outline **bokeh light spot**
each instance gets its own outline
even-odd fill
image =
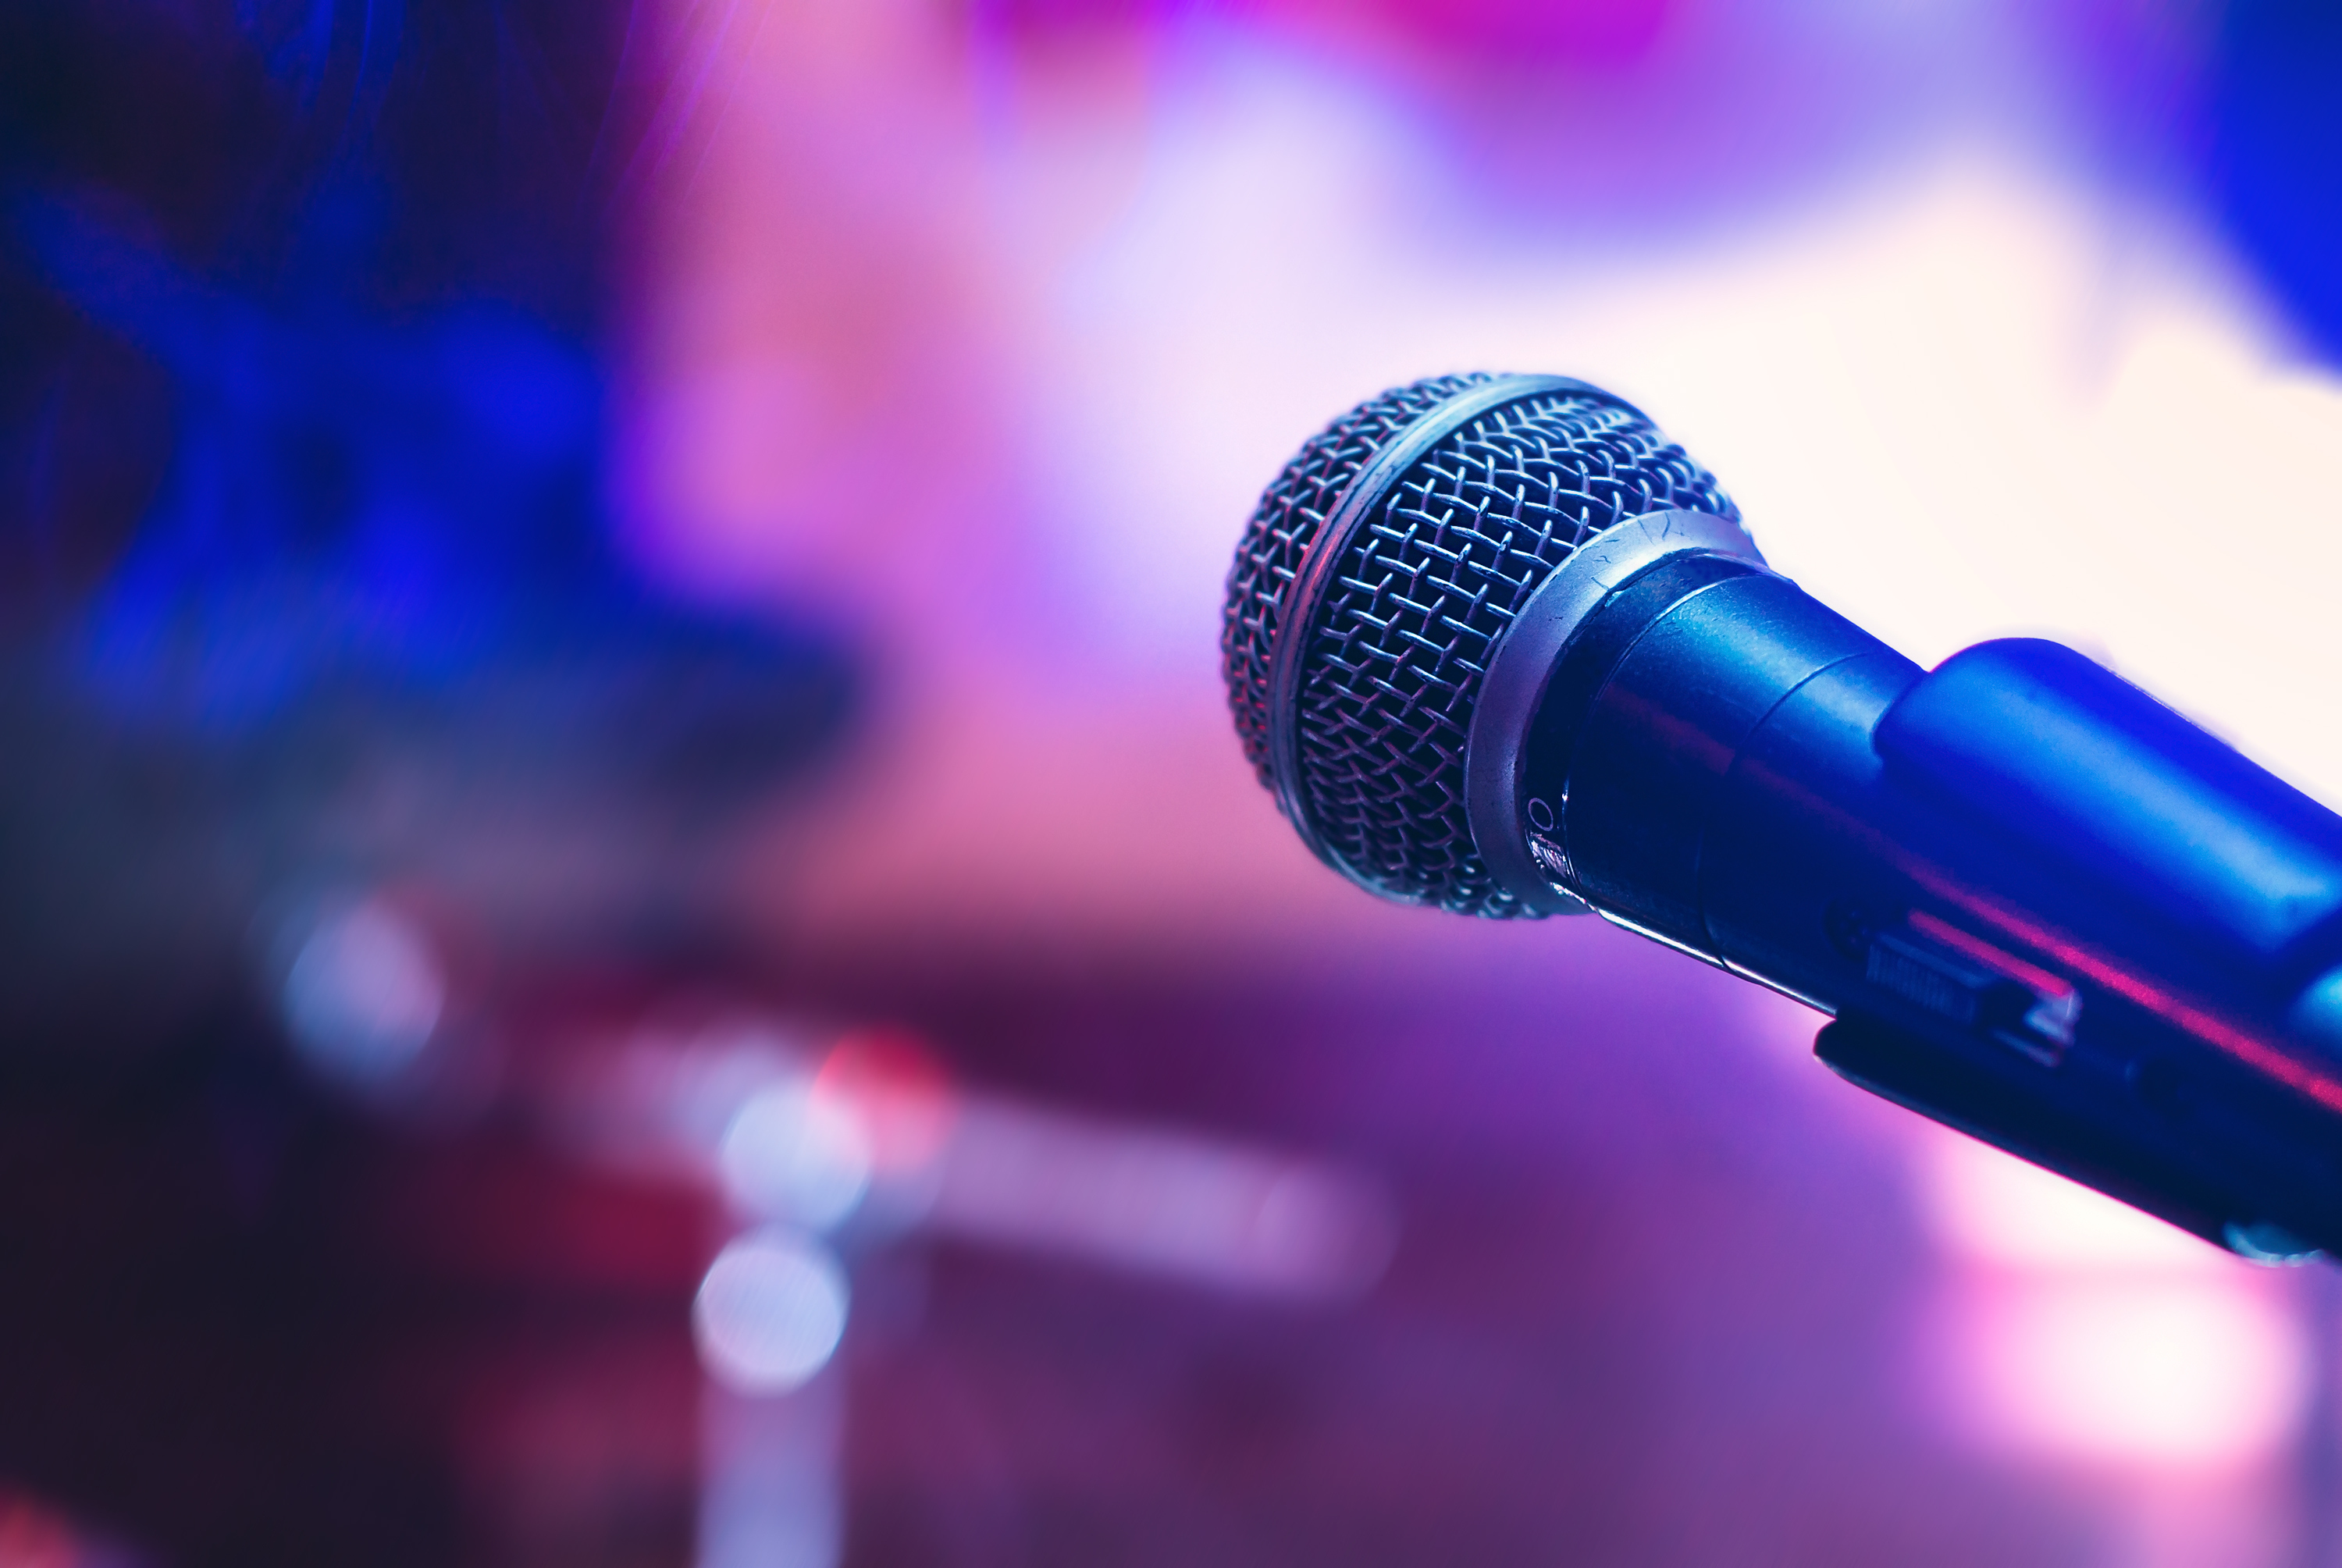
[[[712,1376],[735,1392],[749,1394],[778,1393],[801,1385],[831,1360],[844,1333],[849,1302],[847,1283],[833,1255],[818,1243],[774,1228],[736,1239],[722,1251],[708,1270],[694,1304],[694,1329],[702,1363]]]
[[[826,1229],[847,1218],[867,1192],[872,1170],[869,1141],[850,1108],[830,1096],[816,1094],[807,1079],[792,1076],[756,1091],[742,1105],[725,1132],[718,1154],[727,1191],[741,1208],[772,1218],[791,1220],[813,1229]]]
[[[447,1001],[446,977],[426,938],[412,920],[377,900],[321,914],[303,939],[284,979],[280,1001],[284,1020],[293,1043],[310,1064],[328,1077],[367,1090],[387,1086],[412,1067],[437,1028]]]

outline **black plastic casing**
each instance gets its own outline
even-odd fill
[[[1927,674],[1787,581],[1748,560],[1695,553],[1669,556],[1612,591],[1578,625],[1550,671],[1522,751],[1520,836],[1555,883],[1612,919],[1834,1014],[1816,1046],[1825,1063],[1860,1085],[2253,1256],[2342,1249],[2342,1062],[2287,1031],[2287,1011],[2310,981],[2342,960],[2342,820],[2097,665],[2058,644],[2026,640],[1981,644]]]

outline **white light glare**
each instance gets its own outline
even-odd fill
[[[827,1096],[817,1095],[805,1078],[791,1075],[758,1090],[743,1104],[727,1126],[718,1151],[727,1193],[744,1209],[776,1220],[790,1220],[818,1231],[837,1224],[852,1213],[868,1190],[872,1163],[868,1137],[854,1113]]]
[[[291,1041],[311,1065],[328,1076],[364,1089],[385,1088],[413,1066],[437,1027],[446,1002],[446,982],[438,960],[425,936],[408,918],[376,900],[321,914],[303,941],[285,974],[279,1001]]]
[[[694,1303],[693,1322],[701,1363],[709,1374],[733,1392],[751,1395],[780,1393],[801,1385],[831,1360],[842,1338],[849,1303],[847,1282],[833,1255],[818,1243],[778,1227],[745,1234],[726,1245],[710,1266]]]
[[[2302,1414],[2308,1348],[2277,1279],[2172,1227],[2089,1190],[1967,1138],[1930,1134],[1919,1166],[1931,1228],[1965,1271],[1941,1301],[1921,1352],[1927,1379],[1956,1424],[1990,1448],[2162,1474],[2225,1471],[2264,1459],[2292,1437]]]
[[[1930,1227],[1950,1252],[1995,1265],[2060,1269],[2116,1269],[2158,1273],[2219,1273],[2235,1263],[2211,1244],[2127,1205],[1971,1138],[1930,1132],[1922,1151],[1923,1192]]]
[[[2279,1299],[2216,1278],[2195,1281],[2044,1281],[1984,1293],[1958,1312],[1951,1340],[1961,1372],[1949,1393],[1957,1420],[1992,1445],[2051,1456],[2168,1471],[2218,1469],[2263,1459],[2292,1437],[2302,1413],[2308,1358],[2303,1334]]]

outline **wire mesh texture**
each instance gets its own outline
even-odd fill
[[[1307,637],[1298,690],[1299,801],[1322,843],[1351,878],[1386,897],[1494,918],[1535,914],[1493,880],[1471,837],[1465,807],[1464,749],[1481,682],[1497,640],[1538,585],[1586,538],[1642,513],[1681,507],[1739,520],[1718,482],[1632,408],[1566,387],[1503,404],[1466,423],[1405,471],[1351,535],[1328,584],[1297,627],[1279,624],[1286,592],[1346,490],[1382,449],[1451,398],[1493,378],[1480,374],[1430,378],[1389,390],[1345,414],[1305,445],[1263,495],[1246,530],[1226,584],[1222,663],[1240,740],[1262,783],[1271,786],[1269,672],[1276,638],[1289,632]]]

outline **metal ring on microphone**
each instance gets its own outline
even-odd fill
[[[1722,554],[1766,564],[1751,537],[1734,522],[1709,514],[1670,509],[1620,521],[1577,547],[1533,593],[1494,648],[1469,726],[1465,758],[1466,807],[1476,846],[1496,883],[1538,914],[1586,914],[1586,904],[1560,888],[1530,857],[1520,795],[1525,744],[1552,672],[1580,624],[1609,594],[1661,561],[1686,554]]]
[[[1344,869],[1323,839],[1306,805],[1300,766],[1300,695],[1310,624],[1356,534],[1414,464],[1451,434],[1482,415],[1512,403],[1556,393],[1576,394],[1641,414],[1614,394],[1573,378],[1547,375],[1507,375],[1472,386],[1425,414],[1385,446],[1346,488],[1307,548],[1300,568],[1280,599],[1268,680],[1267,735],[1271,775],[1279,807],[1315,854],[1337,869]]]

